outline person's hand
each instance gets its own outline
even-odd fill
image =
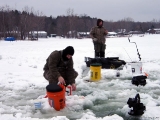
[[[93,41],[97,41],[97,38],[93,38]]]
[[[106,30],[105,32],[107,36],[108,32],[108,31]]]
[[[58,77],[58,79],[59,83],[65,85],[66,84],[64,78],[62,76]]]
[[[76,84],[74,82],[72,85],[72,90],[75,91],[76,89]]]

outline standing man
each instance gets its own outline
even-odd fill
[[[74,54],[74,48],[71,46],[69,46],[64,49],[60,51],[55,50],[55,51],[52,52],[49,56],[46,61],[46,63],[43,69],[44,70],[44,74],[43,75],[45,79],[49,81],[49,84],[55,83],[57,84],[58,82],[67,86],[68,85],[70,84],[72,86],[72,90],[76,90],[75,80],[78,75],[78,73],[74,70],[73,66],[73,62],[72,57]]]
[[[105,38],[108,33],[108,32],[103,26],[103,20],[99,19],[97,21],[97,26],[92,28],[90,32],[90,35],[93,41],[95,53],[95,58],[98,57],[105,57],[105,51],[106,47],[105,40],[106,42]]]

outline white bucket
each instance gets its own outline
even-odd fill
[[[142,62],[131,62],[130,65],[131,65],[131,69],[133,74],[142,74]]]

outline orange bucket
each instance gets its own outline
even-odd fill
[[[64,108],[65,106],[65,86],[61,85],[51,84],[46,87],[47,91],[47,94],[49,105],[55,109],[55,110],[59,111],[59,110]]]

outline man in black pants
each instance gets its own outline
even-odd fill
[[[103,20],[99,19],[97,21],[97,26],[92,28],[90,32],[90,35],[93,41],[95,53],[95,58],[98,57],[105,57],[105,51],[106,47],[105,40],[106,42],[105,38],[108,33],[108,32],[103,26]]]

